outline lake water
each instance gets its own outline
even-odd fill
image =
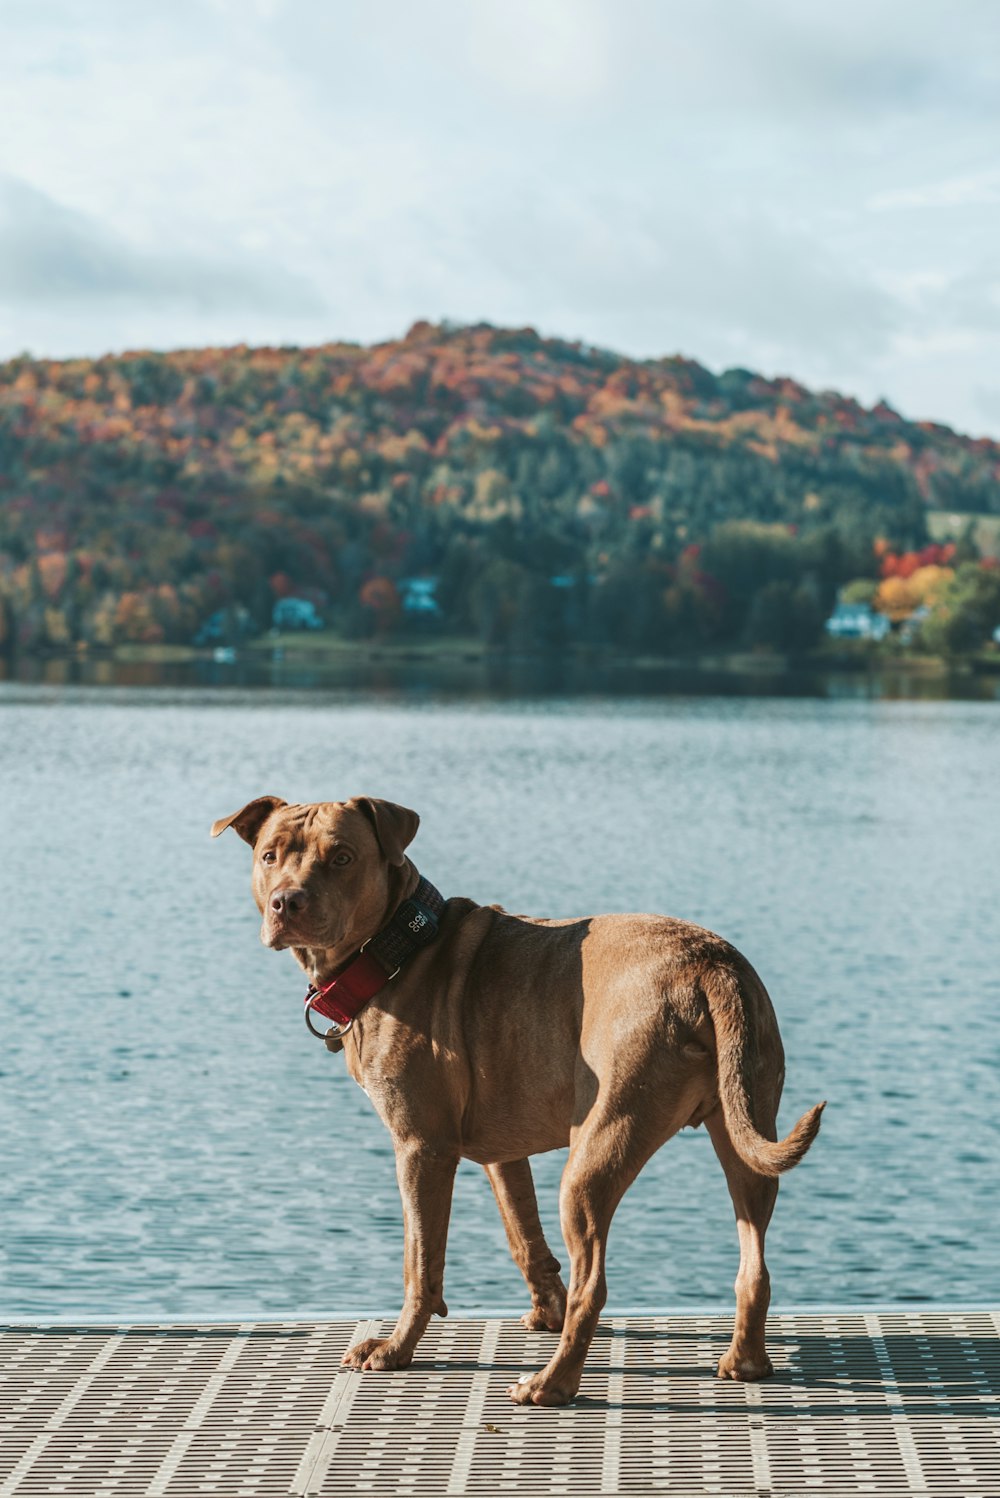
[[[807,1161],[784,1180],[767,1246],[776,1304],[995,1301],[1000,1290],[995,1208],[1000,1177],[1000,1052],[997,889],[1000,834],[1000,716],[994,703],[605,697],[465,702],[306,691],[0,686],[0,787],[5,865],[0,1092],[0,1313],[27,1316],[201,1317],[380,1313],[400,1303],[401,1221],[388,1136],[341,1063],[304,1031],[301,976],[290,955],[264,951],[248,889],[249,851],[233,834],[211,844],[209,824],[265,791],[304,801],[373,793],[416,807],[424,820],[412,856],[441,890],[551,916],[636,908],[686,916],[724,933],[746,952],[769,986],[782,1026],[789,1067],[781,1125],[826,1096],[824,1128]],[[611,1307],[728,1305],[739,1253],[728,1194],[702,1129],[680,1134],[647,1167],[617,1213],[609,1254]],[[483,1172],[463,1164],[456,1187],[445,1288],[452,1310],[524,1308],[525,1300]],[[535,1161],[542,1214],[558,1255],[558,1153]]]

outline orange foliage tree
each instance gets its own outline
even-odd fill
[[[401,611],[400,597],[394,582],[387,577],[380,576],[369,579],[362,587],[359,594],[359,600],[363,608],[370,611],[374,617],[375,635],[383,639],[391,630],[399,618]]]

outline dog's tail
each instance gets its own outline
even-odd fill
[[[757,1047],[756,1026],[748,1012],[747,997],[755,1008],[762,1004],[761,1021],[767,1016],[773,1021],[773,1011],[762,983],[747,963],[742,974],[727,964],[720,964],[704,975],[703,984],[716,1036],[719,1095],[729,1136],[739,1157],[758,1174],[774,1178],[795,1166],[806,1154],[818,1132],[825,1102],[818,1104],[801,1117],[785,1139],[775,1142],[761,1135],[754,1122],[754,1078]]]

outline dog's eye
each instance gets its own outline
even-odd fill
[[[333,854],[330,862],[335,865],[342,866],[351,862],[352,855],[344,850],[341,850]]]
[[[275,850],[266,850],[261,856],[262,863],[269,866],[273,865],[276,861],[277,856]]]

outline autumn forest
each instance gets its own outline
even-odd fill
[[[281,598],[303,599],[341,637],[459,634],[500,649],[537,650],[576,644],[668,654],[732,647],[792,651],[815,646],[838,592],[872,601],[896,622],[920,606],[929,645],[944,650],[977,649],[1000,620],[1000,570],[975,542],[974,516],[1000,515],[1000,445],[795,383],[734,368],[718,375],[683,357],[641,361],[523,330],[420,324],[402,339],[370,347],[334,343],[314,348],[228,348],[51,362],[24,357],[0,365],[0,651],[104,650],[122,643],[190,643],[213,615],[246,633],[264,633]],[[408,613],[405,587],[414,578],[433,579],[434,611]],[[928,516],[942,510],[970,519],[943,545],[928,530]]]

